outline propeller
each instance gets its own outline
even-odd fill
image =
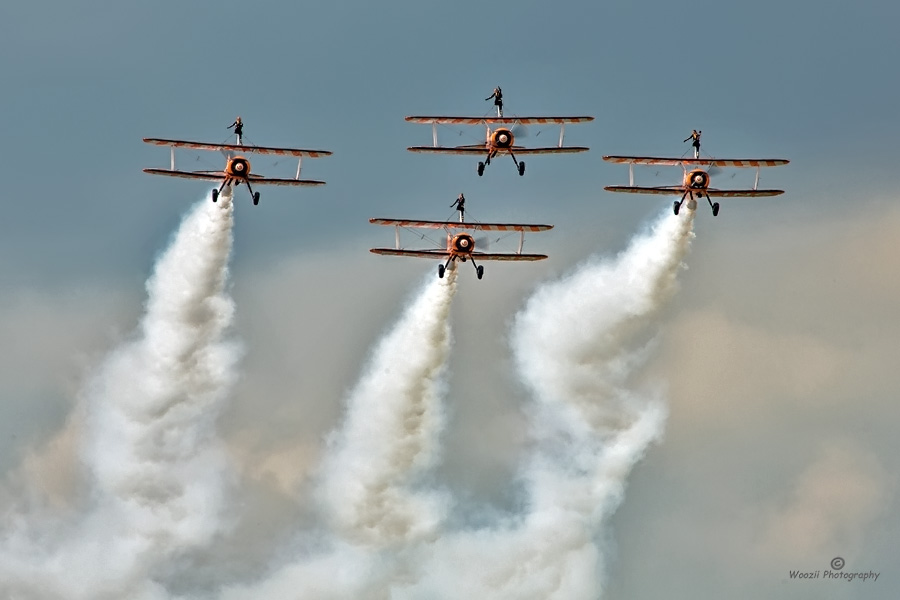
[[[490,239],[487,235],[484,235],[474,238],[475,248],[481,251],[487,251],[490,246]]]
[[[725,172],[725,169],[715,166],[711,166],[707,171],[710,177],[715,176],[713,175],[718,175]],[[735,177],[736,173],[732,171],[729,178],[732,179]]]

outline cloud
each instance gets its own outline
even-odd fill
[[[895,483],[886,471],[876,455],[855,443],[845,440],[836,440],[823,444],[818,456],[796,478],[793,485],[781,499],[772,503],[761,516],[758,551],[773,560],[792,560],[799,565],[812,557],[825,558],[834,554],[848,558],[857,555],[875,520],[885,514],[889,508]]]

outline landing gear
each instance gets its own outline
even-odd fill
[[[212,192],[212,202],[216,203],[219,195],[219,190],[217,189],[213,189]]]
[[[480,265],[476,267],[476,273],[477,277],[479,280],[483,278],[484,268],[484,267]]]
[[[443,278],[445,273],[446,268],[443,264],[439,264],[438,267],[438,274],[439,278]]]
[[[483,175],[485,167],[485,163],[484,162],[480,162],[478,163],[477,172],[479,176]]]
[[[254,205],[258,205],[260,196],[259,192],[256,192],[252,194],[253,203]]]
[[[713,203],[711,199],[707,193],[707,200],[712,210],[713,216],[717,216],[719,211],[719,202]]]
[[[673,206],[673,210],[675,215],[678,215],[681,205],[681,201],[675,201]]]
[[[518,165],[518,174],[523,177],[525,170],[525,165],[524,161],[520,161]]]

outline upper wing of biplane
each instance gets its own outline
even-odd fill
[[[406,116],[405,120],[412,123],[433,124],[462,125],[497,124],[505,124],[512,125],[519,124],[526,125],[580,123],[592,121],[595,117],[589,116],[557,117],[463,117],[438,116]]]
[[[605,191],[642,194],[665,195],[680,195],[684,193],[684,187],[672,186],[643,187],[641,186],[604,186]],[[763,197],[780,195],[785,192],[782,190],[755,190],[751,189],[737,190],[726,190],[710,188],[705,192],[711,197]]]
[[[790,161],[785,159],[737,159],[687,158],[649,157],[625,156],[602,156],[603,160],[608,162],[622,164],[655,165],[667,166],[686,165],[749,168],[770,167],[786,165]]]
[[[249,153],[317,158],[331,155],[332,151],[289,148],[251,146],[228,144],[216,144],[190,141],[153,138],[143,138],[144,142],[155,145],[177,147],[200,150],[219,151],[228,151],[238,153]]]
[[[145,168],[143,171],[150,174],[192,179],[212,181],[221,181],[226,175],[223,171],[197,172],[150,168]],[[255,185],[307,186],[315,186],[324,185],[325,181],[278,178],[269,178],[253,174],[250,174],[248,180]]]
[[[431,146],[414,146],[408,148],[409,151],[422,153],[435,153],[465,155],[484,155],[487,150],[487,146],[467,146],[453,147]],[[551,154],[574,153],[586,152],[590,148],[584,147],[565,146],[561,147],[525,148],[511,148],[512,152],[516,155]]]
[[[432,250],[409,250],[393,248],[372,248],[370,252],[382,255],[405,256],[409,257],[430,258],[445,257],[450,255],[449,251],[436,249]],[[489,253],[473,252],[471,256],[480,260],[511,261],[533,261],[546,259],[548,255],[536,254],[502,253]]]
[[[506,231],[537,232],[552,229],[553,225],[533,224],[527,224],[460,222],[433,221],[372,218],[369,222],[377,225],[400,226],[414,228],[449,229],[465,229],[487,231]]]

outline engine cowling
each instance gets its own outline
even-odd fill
[[[514,141],[514,136],[511,130],[506,128],[499,128],[493,132],[491,136],[491,144],[497,148],[512,148]]]
[[[706,189],[709,185],[709,174],[701,169],[696,169],[686,174],[685,179],[685,185],[692,189]]]
[[[475,242],[473,237],[466,233],[459,233],[452,238],[451,243],[451,251],[461,254],[471,254],[475,247]]]
[[[226,172],[229,176],[245,178],[250,174],[250,163],[245,157],[233,157],[228,162],[226,168]]]

